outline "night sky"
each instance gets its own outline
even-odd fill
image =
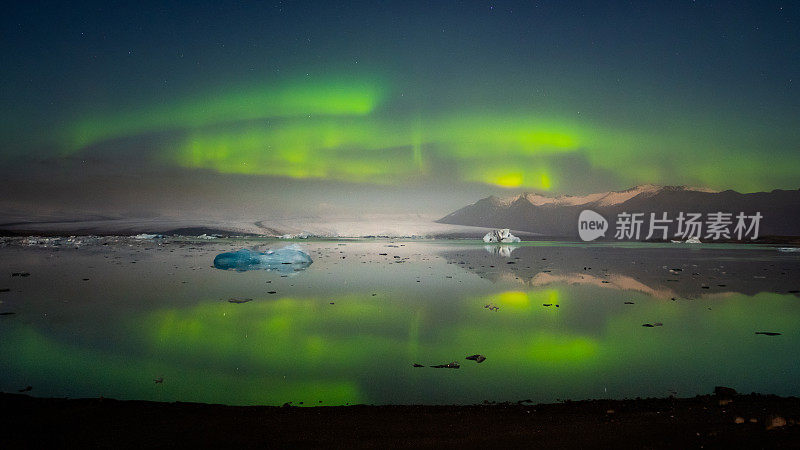
[[[0,174],[6,179],[0,204],[8,217],[94,214],[118,216],[199,215],[364,215],[376,212],[442,215],[486,195],[534,192],[575,194],[626,188],[642,183],[679,184],[750,192],[800,188],[800,14],[798,2],[755,2],[377,1],[358,2],[311,1],[255,2],[18,2],[0,16]]]

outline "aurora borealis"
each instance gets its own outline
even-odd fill
[[[231,5],[188,2],[119,4],[89,1],[78,5],[38,2],[17,5],[4,13],[0,49],[3,61],[0,122],[0,161],[10,194],[2,205],[23,215],[52,200],[51,211],[69,204],[85,213],[108,214],[108,204],[126,203],[127,214],[151,214],[175,208],[170,199],[187,194],[231,207],[264,193],[270,199],[259,206],[296,214],[348,207],[360,213],[385,205],[389,190],[409,200],[390,206],[404,212],[446,212],[480,196],[526,191],[574,194],[625,188],[642,183],[683,184],[748,192],[800,187],[800,95],[794,86],[800,74],[798,5],[787,2],[663,2],[631,3],[475,1],[416,2],[279,2]],[[69,191],[69,200],[52,198]]]

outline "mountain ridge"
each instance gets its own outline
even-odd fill
[[[644,217],[649,217],[649,213],[667,213],[669,217],[675,217],[680,213],[701,213],[703,217],[716,212],[731,213],[734,217],[741,212],[751,215],[759,212],[763,217],[760,226],[760,235],[787,236],[800,236],[800,190],[774,190],[769,192],[741,193],[731,190],[720,191],[699,187],[645,184],[619,191],[607,191],[578,196],[563,195],[552,197],[534,193],[523,193],[504,198],[489,196],[453,212],[436,221],[448,224],[504,228],[537,233],[548,236],[577,238],[578,216],[583,209],[590,209],[604,216],[613,230],[613,218],[622,213],[644,213]]]

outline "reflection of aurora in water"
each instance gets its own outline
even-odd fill
[[[312,267],[290,280],[276,275],[217,271],[195,276],[197,290],[133,293],[141,301],[110,304],[79,303],[80,291],[67,307],[42,297],[12,319],[4,318],[0,330],[0,386],[5,392],[30,383],[36,395],[97,396],[233,403],[308,404],[369,403],[473,403],[485,400],[502,400],[611,397],[665,395],[674,389],[681,397],[709,391],[719,383],[742,390],[797,395],[797,368],[790,356],[798,346],[797,329],[800,317],[795,296],[764,293],[751,296],[733,294],[723,298],[713,293],[692,301],[666,302],[640,292],[557,283],[542,287],[525,287],[506,281],[489,282],[436,257],[435,244],[410,244],[402,249],[386,249],[383,244],[352,244],[343,247],[321,243],[311,245],[316,260]],[[246,304],[231,304],[218,297],[266,287],[280,291],[274,295],[262,293]],[[460,370],[412,368],[411,363],[438,364],[454,360],[463,362]],[[473,352],[488,356],[480,366],[462,359]],[[161,285],[169,285],[170,276],[145,271]],[[466,258],[483,247],[452,248]],[[772,338],[753,335],[762,330],[780,331],[784,335]],[[111,271],[107,282],[115,284],[126,275]],[[642,328],[642,322],[664,322],[663,328]],[[392,252],[409,259],[403,264],[392,263]],[[482,307],[490,302],[501,309],[494,313]],[[164,385],[153,385],[154,376],[164,376]],[[188,268],[173,277],[188,277]],[[45,309],[52,319],[38,318]],[[516,263],[534,264],[530,258]]]

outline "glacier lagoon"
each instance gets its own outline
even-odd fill
[[[213,265],[217,255],[242,249],[262,252],[287,245],[272,239],[178,239],[140,240],[111,238],[58,244],[5,239],[0,255],[0,392],[24,391],[39,397],[100,397],[245,405],[452,404],[530,400],[534,402],[604,398],[690,396],[709,393],[719,384],[741,391],[800,396],[800,371],[795,356],[800,345],[800,256],[768,246],[743,245],[615,244],[582,244],[559,242],[524,242],[510,246],[465,240],[311,240],[296,244],[314,260],[300,271],[220,270]],[[487,357],[481,364],[465,358],[476,353]],[[460,368],[431,368],[456,362]],[[246,297],[244,304],[228,301]]]

